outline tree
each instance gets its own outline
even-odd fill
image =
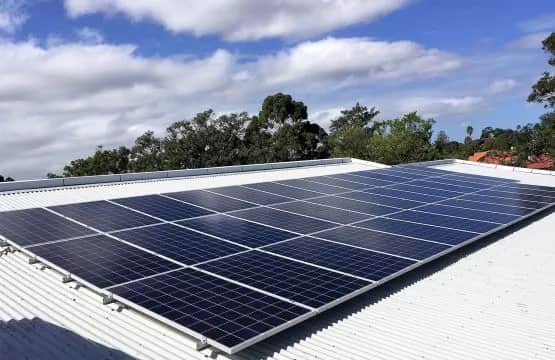
[[[261,110],[258,117],[261,124],[263,126],[271,128],[282,125],[288,122],[293,123],[308,119],[307,107],[304,103],[293,100],[291,95],[281,93],[277,93],[266,97],[263,102]]]
[[[373,106],[370,110],[365,106],[361,106],[358,102],[350,109],[342,110],[339,117],[331,121],[329,142],[333,156],[340,157],[349,156],[347,157],[363,158],[367,155],[368,142],[372,134],[372,129],[368,126],[379,113]]]
[[[464,140],[465,144],[469,144],[472,140],[472,136],[474,131],[473,127],[469,125],[469,126],[466,127],[466,133],[467,135]]]
[[[3,182],[10,182],[14,181],[14,179],[10,177],[3,178],[5,177],[1,175],[0,176],[0,183]]]
[[[130,152],[130,170],[137,172],[143,172],[164,170],[164,154],[163,150],[162,139],[156,137],[152,131],[147,131],[136,139],[133,147]]]
[[[434,143],[434,146],[437,152],[440,156],[445,154],[446,150],[447,147],[450,141],[450,140],[447,134],[444,130],[441,130],[438,134]]]
[[[129,171],[129,161],[130,151],[127,147],[122,146],[117,149],[108,150],[104,150],[102,146],[98,146],[95,152],[92,156],[86,158],[74,160],[64,167],[64,176],[78,176],[99,175],[125,173]]]
[[[528,102],[534,102],[544,104],[544,108],[555,108],[555,75],[552,75],[548,72],[544,72],[542,76],[532,87],[532,91],[528,98]],[[542,49],[550,54],[548,64],[555,67],[555,32],[552,32],[542,43]]]
[[[399,118],[376,123],[374,133],[370,140],[368,150],[368,159],[387,164],[409,163],[414,162],[432,160],[434,157],[434,150],[431,142],[432,128],[435,121],[432,119],[425,119],[419,116],[416,112],[411,112]]]

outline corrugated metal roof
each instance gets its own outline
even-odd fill
[[[431,263],[237,354],[235,359],[555,359],[555,311],[552,303],[555,298],[555,246],[552,233],[555,223],[555,212],[532,220],[528,224],[509,229]],[[0,257],[0,327],[0,358],[7,353],[6,359],[19,358],[106,358],[181,359],[228,358],[209,349],[196,351],[194,340],[127,308],[119,312],[116,304],[103,305],[100,297],[83,287],[75,290],[75,284],[62,284],[60,275],[51,270],[40,270],[40,265],[29,265],[25,256],[19,252]],[[0,197],[0,209],[9,209],[130,195],[224,185],[298,177],[368,168],[364,164],[352,163],[345,165],[188,179],[35,192]],[[522,182],[555,186],[555,177],[468,165],[463,163],[436,165],[449,170],[486,175],[519,178]]]

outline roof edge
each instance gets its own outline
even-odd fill
[[[555,176],[555,171],[548,170],[534,169],[519,167],[478,162],[459,159],[443,159],[441,160],[435,160],[416,163],[411,164],[407,164],[404,166],[432,166],[452,164],[454,163],[488,168],[492,168],[509,171],[528,173],[542,175]]]
[[[354,162],[359,163],[364,163],[372,166],[381,167],[385,165],[351,158],[331,158],[329,159],[307,160],[269,163],[215,167],[163,171],[132,173],[62,178],[27,180],[0,183],[0,193],[5,192],[65,187],[70,186],[103,184],[145,180],[157,180],[164,179],[183,178],[195,176],[249,172],[303,167],[341,164]]]

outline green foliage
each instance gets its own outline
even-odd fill
[[[434,159],[434,149],[431,143],[432,131],[434,120],[421,118],[415,111],[396,119],[383,121],[375,124],[373,136],[370,139],[368,149],[368,159],[387,164],[393,164],[425,161]]]
[[[373,106],[369,111],[366,106],[362,106],[357,102],[353,108],[341,111],[341,115],[336,119],[332,120],[330,126],[330,130],[331,134],[335,133],[343,129],[350,128],[367,128],[375,117],[380,113]]]
[[[532,88],[532,91],[528,98],[528,102],[535,102],[543,104],[545,108],[555,108],[555,75],[552,75],[548,72],[544,72],[542,76]],[[544,50],[550,54],[550,57],[548,61],[549,65],[555,66],[555,32],[553,32],[542,42]]]
[[[370,110],[365,106],[361,106],[358,102],[350,109],[342,110],[339,117],[331,121],[329,143],[332,149],[332,155],[338,157],[346,157],[365,158],[367,153],[368,143],[372,133],[371,122],[380,113],[373,106]]]
[[[107,174],[115,174],[127,172],[129,169],[129,160],[130,150],[123,146],[117,149],[108,150],[104,150],[102,146],[98,146],[96,151],[92,156],[82,159],[78,159],[70,162],[70,164],[65,166],[63,175],[67,177],[76,176],[100,175]]]

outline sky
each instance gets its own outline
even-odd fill
[[[436,120],[435,131],[446,130],[451,139],[462,140],[467,125],[475,127],[475,137],[484,126],[509,127],[536,121],[544,108],[525,102],[531,86],[547,67],[547,56],[541,49],[541,42],[555,27],[555,8],[551,0],[516,1],[512,0],[250,0],[0,0],[0,174],[18,179],[43,178],[47,172],[59,173],[69,161],[92,154],[98,144],[108,148],[122,145],[131,146],[136,137],[149,129],[161,136],[170,124],[209,108],[221,113],[244,111],[256,114],[265,96],[278,92],[288,93],[308,106],[309,119],[327,128],[331,119],[357,102],[380,110],[379,119],[393,118],[412,110]]]

